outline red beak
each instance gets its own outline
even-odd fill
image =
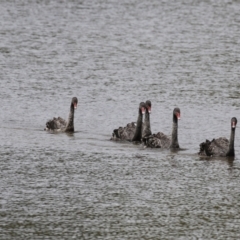
[[[176,113],[177,119],[180,120],[181,119],[180,114],[181,113]]]

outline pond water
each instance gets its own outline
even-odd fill
[[[240,239],[240,207],[240,133],[236,128],[235,159],[201,159],[197,154],[201,141],[223,136],[229,138],[231,117],[239,118],[240,102],[239,64],[240,58],[240,3],[236,1],[126,1],[24,1],[0,1],[0,79],[1,120],[0,143],[0,239],[220,239]],[[153,149],[143,149],[138,145],[108,141],[114,128],[136,121],[139,103],[148,99],[152,100],[151,126],[152,132],[171,133],[173,108],[178,107],[182,110],[179,125],[179,143],[182,151],[173,152],[169,150]],[[72,96],[78,97],[78,108],[75,113],[75,132],[71,134],[53,134],[43,131],[46,121],[57,116],[67,118]]]

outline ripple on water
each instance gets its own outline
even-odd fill
[[[221,159],[200,159],[196,154],[202,140],[223,136],[228,137],[230,133],[230,120],[232,116],[238,117],[239,105],[239,66],[238,62],[239,44],[239,2],[156,2],[140,2],[134,1],[93,2],[19,2],[1,1],[0,11],[2,26],[0,32],[1,98],[0,165],[0,200],[1,212],[0,239],[50,238],[111,239],[181,239],[192,238],[213,239],[240,238],[239,225],[239,137],[237,128],[235,143],[236,156],[233,162]],[[158,149],[143,149],[138,145],[109,141],[113,129],[136,120],[139,103],[148,99],[152,100],[151,128],[154,133],[160,131],[171,134],[173,108],[177,106],[181,109],[181,120],[179,124],[179,141],[182,151],[174,152]],[[75,134],[50,134],[43,131],[47,120],[59,116],[67,119],[70,101],[74,95],[80,100],[75,115]]]

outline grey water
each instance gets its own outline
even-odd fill
[[[208,1],[193,1],[189,0],[171,1],[104,0],[76,1],[0,1],[0,123],[0,239],[240,239],[240,131],[236,126],[235,159],[206,159],[198,157],[199,144],[207,139],[230,136],[230,121],[232,117],[240,118],[240,82],[239,78],[240,50],[240,2],[232,0]],[[178,137],[180,146],[183,150],[174,152],[160,149],[142,149],[139,145],[109,141],[113,129],[137,120],[139,102],[152,100],[151,126],[153,134],[159,131],[171,134],[173,107],[181,108]],[[46,121],[57,116],[67,118],[72,96],[78,97],[78,108],[75,113],[75,132],[71,134],[53,134],[43,131]]]

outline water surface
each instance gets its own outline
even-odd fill
[[[0,239],[7,239],[215,239],[240,239],[239,223],[240,191],[240,151],[238,127],[236,131],[235,147],[236,155],[234,161],[225,159],[202,159],[196,154],[202,141],[223,136],[230,137],[230,119],[234,116],[239,118],[240,102],[239,62],[240,50],[240,3],[236,1],[180,1],[176,2],[160,1],[94,1],[58,1],[32,2],[20,1],[14,2],[0,1],[0,78],[1,120],[0,143]],[[181,120],[179,124],[179,142],[184,151],[173,152],[159,149],[143,149],[138,145],[109,141],[113,129],[136,120],[139,103],[148,99],[152,101],[151,127],[153,132],[171,133],[172,111],[177,105],[181,110]],[[50,134],[43,131],[46,120],[59,116],[67,118],[72,96],[78,96],[79,104],[75,116],[75,134]]]

